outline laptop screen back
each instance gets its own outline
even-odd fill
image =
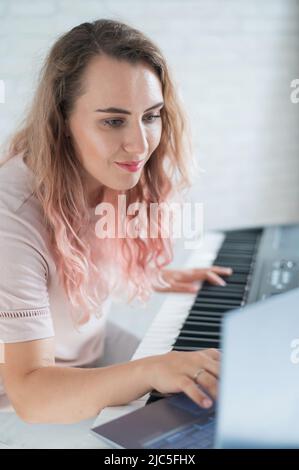
[[[223,326],[223,351],[220,390],[220,398],[218,403],[216,443],[216,447],[254,447],[299,447],[299,288],[246,307],[246,309],[228,314]]]

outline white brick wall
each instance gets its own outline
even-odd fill
[[[104,1],[85,0],[0,0],[0,80],[5,80],[6,102],[0,104],[0,144],[21,119],[25,105],[29,102],[34,89],[35,78],[45,53],[59,34],[82,22],[102,17],[115,18],[126,21],[149,34],[161,47],[168,59],[185,102],[192,125],[196,155],[205,171],[197,181],[192,191],[192,198],[204,202],[206,228],[219,228],[294,221],[299,221],[299,105],[292,104],[289,99],[291,80],[299,76],[299,2],[295,0],[180,0],[141,0]]]

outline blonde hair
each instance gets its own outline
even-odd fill
[[[189,171],[192,154],[190,132],[187,119],[177,94],[165,60],[159,48],[141,32],[123,23],[107,19],[101,19],[90,23],[86,22],[75,27],[60,37],[53,45],[47,56],[39,76],[38,86],[30,108],[19,129],[10,137],[5,161],[21,152],[34,175],[34,193],[43,208],[44,220],[49,233],[52,251],[61,281],[72,305],[81,309],[76,318],[79,324],[87,321],[91,313],[100,308],[109,293],[109,277],[107,267],[113,253],[131,298],[147,299],[152,291],[154,283],[159,283],[160,270],[173,259],[171,238],[127,238],[111,241],[94,238],[88,242],[87,231],[90,219],[82,166],[76,155],[71,139],[67,137],[65,120],[70,116],[76,100],[83,91],[83,74],[91,58],[102,54],[134,64],[140,62],[150,65],[157,74],[161,82],[165,106],[161,111],[162,131],[160,142],[143,169],[138,185],[126,192],[127,204],[134,202],[160,203],[168,200],[175,191],[180,191],[190,185]],[[103,190],[98,196],[98,204],[104,200]],[[115,249],[110,250],[111,243],[115,243]],[[113,191],[106,188],[105,195]]]

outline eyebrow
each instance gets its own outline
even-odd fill
[[[119,108],[113,107],[108,107],[110,108],[100,109],[96,109],[95,112],[115,113],[118,113],[130,115],[132,114],[130,111]],[[161,106],[164,105],[164,102],[160,102],[156,104],[145,110],[144,112],[146,112]]]

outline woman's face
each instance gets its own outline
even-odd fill
[[[154,71],[146,64],[139,63],[133,65],[125,61],[121,61],[102,55],[91,60],[83,77],[86,92],[77,99],[72,113],[68,121],[69,129],[78,156],[85,170],[88,184],[89,196],[96,192],[103,185],[115,190],[127,190],[135,186],[139,181],[143,167],[160,142],[162,127],[160,111],[163,106],[163,97],[161,83]]]

